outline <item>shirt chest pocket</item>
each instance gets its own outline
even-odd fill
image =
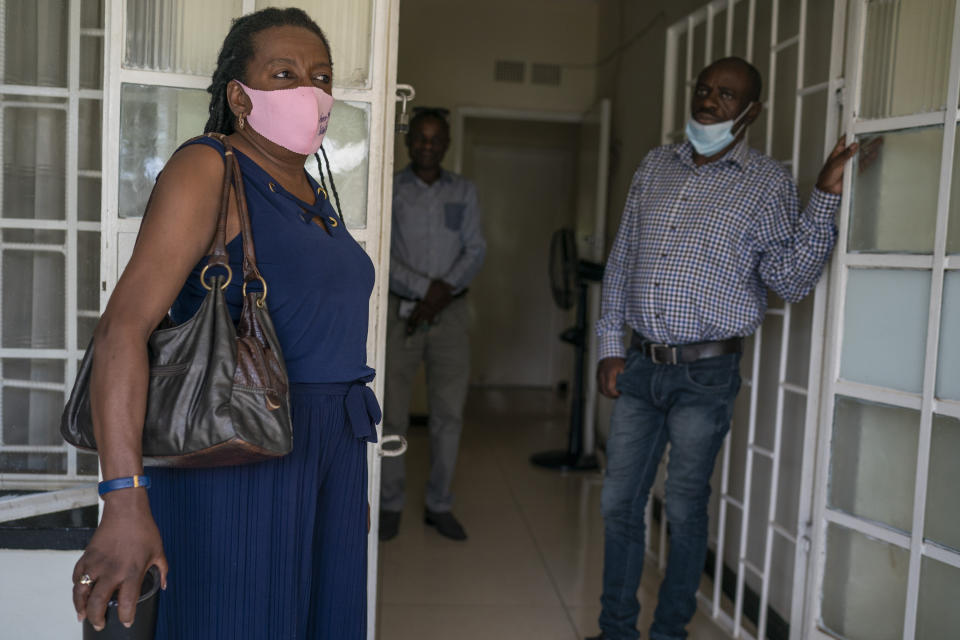
[[[453,203],[445,203],[444,208],[444,220],[446,228],[452,231],[459,231],[462,227],[465,214],[466,204],[458,201]]]

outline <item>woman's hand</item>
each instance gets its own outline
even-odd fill
[[[102,520],[83,555],[75,566],[73,574],[73,598],[79,621],[87,618],[96,630],[104,628],[107,602],[118,591],[118,618],[126,627],[132,625],[143,579],[150,566],[156,565],[160,571],[161,585],[165,590],[168,567],[159,532],[150,512],[146,489],[123,489],[106,494]],[[94,581],[88,585],[80,584],[80,578],[86,574]]]

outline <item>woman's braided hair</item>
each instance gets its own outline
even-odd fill
[[[318,35],[330,54],[329,42],[321,29],[303,10],[295,8],[267,8],[235,19],[220,51],[211,84],[207,90],[211,95],[209,110],[209,117],[203,132],[217,132],[228,135],[234,132],[234,117],[227,100],[226,91],[227,84],[232,80],[238,79],[246,84],[246,67],[254,53],[254,35],[265,29],[278,26],[298,26],[309,30]]]

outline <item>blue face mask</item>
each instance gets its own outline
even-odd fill
[[[747,114],[753,103],[751,102],[737,118],[733,120],[711,124],[703,124],[697,121],[692,116],[687,122],[685,132],[688,139],[698,154],[702,156],[712,156],[725,148],[735,140],[733,130],[737,123]]]

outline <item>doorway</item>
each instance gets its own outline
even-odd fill
[[[475,116],[464,118],[461,142],[462,173],[475,182],[484,217],[484,229],[488,245],[486,263],[471,288],[473,360],[470,384],[482,386],[552,387],[570,382],[573,355],[571,347],[557,338],[572,320],[571,311],[559,309],[552,299],[548,270],[551,236],[556,229],[575,226],[580,123],[541,121]]]

